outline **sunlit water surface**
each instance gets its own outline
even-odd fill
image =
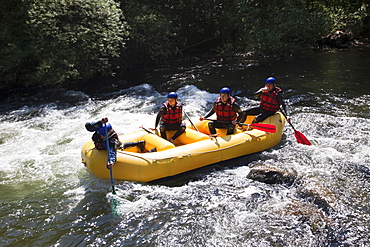
[[[261,66],[226,66],[216,63],[205,66],[162,69],[146,75],[145,83],[136,80],[136,85],[126,89],[108,88],[103,95],[84,93],[80,91],[67,91],[56,100],[41,100],[34,97],[6,99],[2,106],[0,121],[0,143],[2,162],[0,169],[0,246],[366,246],[370,245],[370,199],[370,126],[369,114],[370,94],[370,56],[368,47],[339,52],[321,52],[310,58]],[[196,119],[208,110],[221,87],[230,85],[242,108],[259,104],[250,95],[263,85],[264,78],[274,75],[285,92],[294,126],[313,142],[312,146],[298,144],[289,125],[285,129],[281,143],[263,152],[239,158],[194,171],[169,181],[147,184],[115,180],[117,196],[112,195],[110,181],[92,177],[80,161],[80,151],[83,144],[91,138],[91,133],[85,130],[84,123],[107,116],[117,132],[123,134],[139,130],[139,126],[154,127],[156,113],[169,90],[177,90],[188,114]],[[298,174],[294,184],[267,184],[246,178],[251,168],[259,163]],[[119,218],[112,217],[110,200],[119,200]]]

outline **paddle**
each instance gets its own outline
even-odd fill
[[[271,133],[275,133],[276,131],[276,126],[271,124],[251,124],[237,123],[237,124],[250,127],[256,129],[261,130],[265,132]]]
[[[147,132],[154,135],[156,134],[142,126],[138,127],[141,128]]]
[[[290,121],[287,121],[293,129],[294,130],[294,134],[298,143],[306,145],[312,145],[310,141],[299,131],[295,129],[295,128]],[[276,104],[283,115],[284,115],[285,119],[288,119],[286,114],[280,106],[280,104],[271,96],[269,92],[267,92],[268,96],[273,99],[274,103]]]
[[[197,132],[199,132],[198,128],[194,125],[187,113],[184,111],[183,111],[186,116],[190,122]]]
[[[306,145],[312,145],[310,141],[299,131],[295,129],[295,128],[289,120],[288,122],[293,129],[294,130],[294,134],[298,143]],[[285,113],[281,111],[285,118],[287,119],[287,117]]]
[[[104,123],[106,140],[106,145],[108,157],[108,163],[112,162],[111,161],[110,152],[109,140],[108,133],[108,128],[106,123]],[[117,207],[120,205],[119,201],[118,201],[113,198],[111,199],[112,213],[113,217],[118,217]],[[112,188],[112,194],[115,195],[116,195],[116,193],[114,183],[112,168],[110,168],[110,177]]]
[[[255,129],[261,130],[265,132],[271,133],[275,133],[276,131],[276,126],[271,124],[251,124],[237,123],[235,124],[246,126],[248,126]],[[223,123],[228,123],[230,122],[219,120],[209,119],[205,119],[203,120],[215,121]]]

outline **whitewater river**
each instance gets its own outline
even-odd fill
[[[369,145],[370,129],[370,48],[359,48],[345,51],[318,53],[309,58],[260,66],[233,65],[226,66],[216,61],[191,67],[172,67],[144,73],[139,76],[127,78],[128,88],[122,87],[126,82],[110,83],[105,87],[91,85],[82,90],[67,91],[31,92],[27,96],[14,94],[1,100],[0,114],[0,146],[1,154],[0,177],[0,246],[370,246],[370,149]],[[155,116],[168,91],[177,90],[188,114],[196,119],[208,110],[221,87],[228,86],[234,91],[240,105],[244,108],[259,103],[250,96],[263,85],[265,78],[272,75],[277,78],[278,84],[284,91],[290,110],[293,125],[312,142],[312,146],[298,144],[291,127],[286,125],[282,141],[275,147],[262,152],[203,168],[172,180],[149,184],[115,180],[120,214],[116,219],[112,215],[110,201],[112,197],[110,181],[96,178],[90,174],[81,162],[80,147],[92,137],[84,128],[84,123],[107,116],[117,132],[123,134],[139,130],[139,126],[154,127]],[[268,184],[246,178],[249,172],[255,165],[266,165],[298,174],[293,184]]]

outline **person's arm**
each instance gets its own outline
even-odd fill
[[[259,98],[260,96],[263,92],[261,92],[265,89],[263,88],[260,89],[254,93],[254,98]]]
[[[207,118],[211,116],[215,113],[215,109],[214,111],[215,107],[215,103],[214,102],[212,109],[203,117],[206,118]]]
[[[277,99],[278,97],[278,101],[279,105],[281,105],[284,111],[288,118],[289,114],[288,108],[286,104],[282,93],[279,93]]]
[[[110,163],[115,163],[116,161],[116,155],[117,153],[115,148],[112,144],[109,148],[110,159]]]
[[[162,106],[158,114],[157,115],[155,125],[155,129],[156,129],[159,123],[161,118],[166,112],[166,108],[163,106]]]
[[[113,144],[110,140],[109,145],[109,151],[108,149],[109,155],[109,160],[108,160],[106,165],[108,169],[111,169],[115,163],[116,161],[116,157],[117,153],[115,144]],[[105,148],[107,148],[106,146]]]
[[[234,103],[233,106],[233,110],[237,113],[238,117],[236,121],[238,122],[242,122],[241,121],[244,115],[240,107],[237,103]]]
[[[85,128],[89,131],[92,132],[96,131],[101,127],[103,123],[108,122],[108,118],[102,118],[101,120],[97,121],[89,122],[85,124]]]

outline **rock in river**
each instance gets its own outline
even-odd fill
[[[247,174],[247,178],[269,184],[285,184],[292,185],[295,180],[297,176],[296,172],[291,172],[285,171],[275,167],[263,165],[257,165],[253,167],[252,167],[248,175]]]

